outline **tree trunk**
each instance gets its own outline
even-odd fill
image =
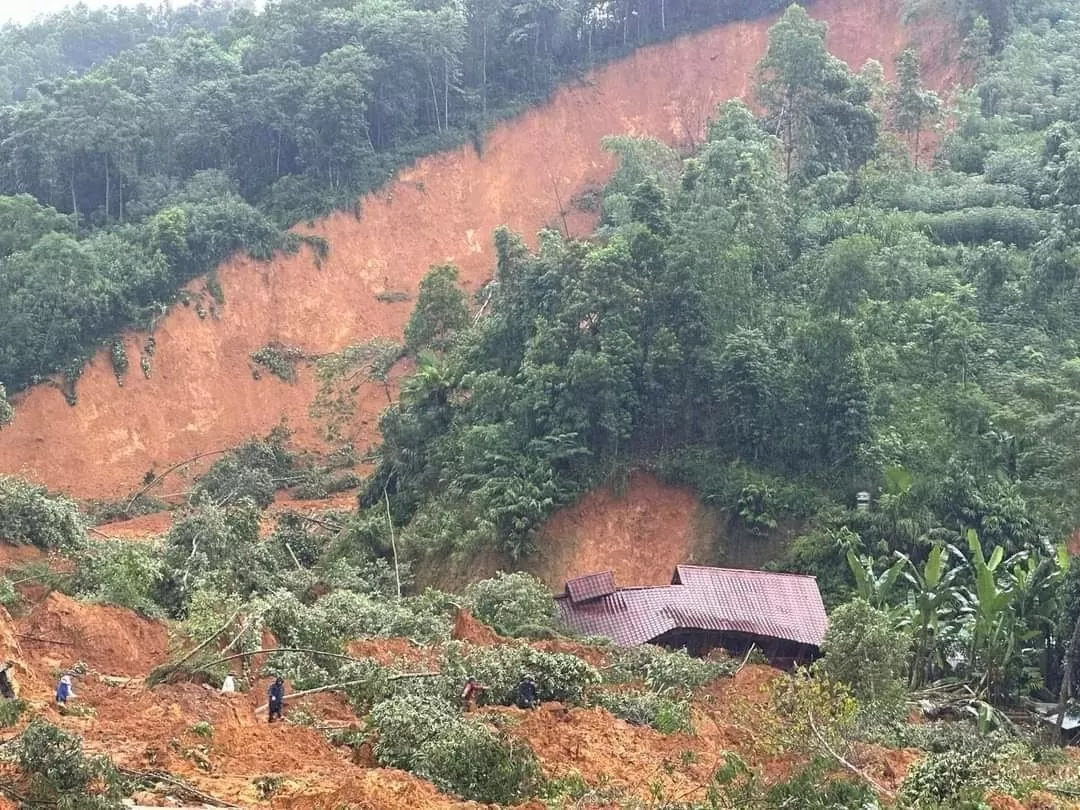
[[[111,182],[109,164],[109,157],[107,153],[105,156],[105,221],[108,222],[110,212]]]
[[[1064,659],[1062,678],[1057,709],[1057,736],[1059,743],[1064,744],[1064,725],[1066,706],[1071,696],[1073,672],[1080,652],[1080,615],[1078,615],[1074,628]]]
[[[428,75],[429,77],[429,83],[432,95],[435,118],[436,128],[437,132],[442,132],[440,120],[440,106],[437,98],[437,94],[433,79],[433,75],[429,65]]]
[[[486,68],[487,50],[487,18],[486,9],[483,10],[484,18],[482,32],[482,75],[481,79],[482,89],[482,112],[483,120],[486,125],[487,119],[487,72]]]
[[[661,24],[662,31],[666,31],[666,4],[665,0],[660,0]]]
[[[75,163],[73,158],[69,179],[72,204],[72,212],[73,212],[75,228],[78,229],[79,221],[79,214],[77,204],[77,199],[75,183]]]

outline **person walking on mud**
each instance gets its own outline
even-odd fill
[[[487,687],[479,684],[474,677],[469,677],[460,696],[464,710],[469,713],[476,708],[478,698],[481,692],[486,691]]]
[[[55,696],[56,702],[59,708],[65,707],[68,701],[77,697],[73,691],[71,678],[69,674],[64,674],[60,679],[57,687]]]
[[[268,722],[272,723],[275,719],[282,720],[284,705],[285,687],[283,678],[278,676],[270,687],[268,692],[269,702],[268,708],[269,712],[269,717]]]

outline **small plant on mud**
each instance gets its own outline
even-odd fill
[[[272,342],[253,352],[250,356],[251,361],[258,366],[264,368],[283,381],[291,383],[296,381],[296,363],[306,358],[303,350],[297,347],[276,342]]]
[[[256,795],[259,800],[268,800],[279,790],[283,783],[282,777],[274,775],[259,776],[253,780],[253,785],[255,789]]]
[[[196,735],[208,739],[212,738],[214,733],[214,728],[212,724],[207,721],[200,721],[191,726],[190,731]]]
[[[773,711],[765,718],[766,736],[775,749],[782,751],[801,751],[813,754],[826,754],[828,749],[842,754],[850,745],[859,706],[846,686],[825,676],[812,677],[807,669],[799,669],[789,676],[778,678],[770,684]]]
[[[978,801],[990,783],[990,763],[982,751],[974,749],[928,754],[911,767],[901,787],[900,795],[904,802],[910,807],[925,807],[960,806],[963,800]]]

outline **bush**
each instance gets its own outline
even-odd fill
[[[47,489],[13,477],[0,476],[0,540],[13,544],[30,544],[44,550],[60,549],[69,551],[79,549],[85,541],[85,530],[76,504],[64,496],[48,494]]]
[[[15,745],[15,757],[20,769],[30,780],[29,797],[34,803],[51,804],[70,810],[119,810],[123,794],[120,777],[111,761],[106,757],[98,755],[88,756],[84,753],[81,738],[40,719],[35,719],[27,728]]]
[[[942,805],[952,806],[962,799],[978,800],[990,783],[989,764],[982,751],[969,749],[927,754],[910,768],[901,787],[900,796],[908,804],[915,807],[934,807]]]
[[[524,675],[529,674],[535,678],[539,700],[580,703],[587,688],[600,682],[599,672],[585,661],[575,656],[561,653],[549,653],[523,645],[505,645],[485,647],[474,647],[458,642],[452,642],[446,646],[441,668],[443,679],[439,687],[446,697],[455,697],[468,677],[473,677],[489,688],[482,695],[483,702],[510,706],[516,700],[518,684]]]
[[[540,786],[542,775],[535,756],[525,743],[494,732],[478,721],[464,718],[448,701],[429,696],[412,695],[395,697],[378,703],[369,714],[369,724],[379,734],[373,751],[380,764],[410,770],[441,788],[473,801],[503,804],[516,803],[532,795]]]
[[[888,614],[874,608],[863,599],[856,599],[832,611],[822,649],[823,655],[814,668],[830,678],[849,687],[853,696],[859,703],[864,714],[872,715],[876,720],[893,721],[901,719],[904,714],[905,691],[903,678],[908,666],[908,655],[911,646],[910,635],[894,628]]]
[[[406,637],[425,643],[448,639],[450,634],[450,620],[448,614],[430,600],[420,597],[389,601],[350,591],[334,591],[309,606],[294,597],[283,595],[272,600],[273,604],[267,615],[268,626],[283,645],[329,650],[340,649],[343,644],[353,639],[373,637]]]
[[[249,498],[263,509],[273,502],[276,490],[279,485],[287,482],[287,477],[294,467],[295,458],[285,447],[288,437],[287,432],[276,428],[265,440],[255,440],[239,447],[213,464],[206,474],[200,478],[193,490],[192,499],[208,498],[220,504],[229,503],[241,498]]]
[[[670,651],[658,646],[645,644],[637,647],[622,649],[614,654],[611,667],[605,674],[605,680],[609,682],[643,681],[650,689],[658,692],[669,691],[691,691],[721,677],[730,677],[734,672],[736,665],[734,661],[715,661],[691,657],[685,650]]]
[[[649,726],[665,734],[679,732],[693,734],[690,705],[687,700],[677,700],[651,692],[631,691],[629,692],[596,692],[590,698],[592,703],[605,709],[614,715],[634,725]]]
[[[504,636],[518,636],[523,627],[553,627],[556,619],[556,608],[553,594],[538,578],[523,572],[510,573],[500,572],[494,577],[474,583],[466,589],[466,597],[473,614],[480,620]]]
[[[155,545],[116,540],[91,541],[76,557],[76,571],[72,581],[72,587],[77,597],[122,606],[150,616],[159,616],[163,612],[152,596],[161,585],[164,561],[161,549]]]
[[[272,342],[250,354],[252,362],[266,369],[283,381],[291,383],[296,381],[296,363],[300,360],[304,359],[305,355],[302,349],[276,342]]]

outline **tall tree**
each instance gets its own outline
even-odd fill
[[[933,121],[940,111],[941,104],[937,94],[925,88],[922,81],[919,55],[909,47],[896,58],[896,81],[891,93],[890,106],[893,124],[899,132],[912,137],[914,161],[917,169],[920,156],[920,147],[921,135],[925,126]]]

